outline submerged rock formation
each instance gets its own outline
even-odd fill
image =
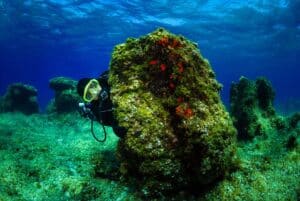
[[[20,83],[14,83],[10,85],[9,85],[6,93],[0,100],[0,112],[21,112],[27,115],[40,112],[39,111],[39,107],[37,99],[37,89],[32,86]]]
[[[170,191],[187,188],[195,188],[200,189],[202,185],[209,184],[225,174],[234,164],[236,144],[235,143],[236,131],[228,114],[220,99],[221,85],[216,81],[214,73],[208,61],[201,56],[196,44],[181,36],[174,35],[163,29],[159,29],[154,32],[138,39],[129,38],[126,43],[116,46],[113,53],[110,67],[109,82],[111,86],[111,95],[115,108],[114,113],[120,125],[127,129],[127,136],[119,142],[118,154],[121,164],[120,170],[123,175],[136,179],[143,188],[144,194],[158,194],[164,191]]]
[[[266,133],[268,129],[272,127],[272,119],[276,118],[275,111],[273,104],[275,93],[269,81],[264,78],[259,78],[255,81],[251,81],[244,77],[241,77],[238,83],[232,83],[230,91],[230,97],[231,111],[233,118],[234,124],[238,131],[238,135],[240,138],[247,139],[252,138],[258,135],[262,135]]]
[[[300,120],[300,113],[296,113],[287,118],[281,116],[276,113],[273,103],[275,97],[275,93],[273,88],[268,80],[264,78],[259,78],[255,80],[257,81],[252,81],[244,77],[241,77],[238,83],[234,83],[231,85],[230,96],[230,101],[231,111],[233,122],[238,131],[238,137],[241,139],[251,139],[256,136],[263,136],[267,137],[270,133],[279,132],[282,134],[285,133],[288,135],[299,132],[298,123]],[[290,138],[293,139],[294,137]]]
[[[54,77],[56,78],[51,79],[49,83],[50,88],[54,90],[55,94],[55,98],[50,102],[47,109],[48,113],[57,112],[57,113],[72,112],[77,110],[78,104],[80,102],[80,98],[76,91],[76,86],[77,82],[76,81],[69,78],[63,77]]]

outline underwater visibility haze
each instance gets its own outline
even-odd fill
[[[51,0],[35,1],[1,0],[0,7],[1,75],[0,92],[4,93],[9,83],[20,81],[35,85],[39,91],[39,100],[44,108],[52,95],[48,87],[47,82],[51,77],[64,75],[77,79],[83,76],[97,76],[108,67],[112,51],[114,46],[125,41],[129,37],[138,37],[148,33],[159,27],[163,27],[177,34],[181,34],[193,41],[198,43],[202,54],[209,59],[219,80],[224,86],[223,95],[224,101],[228,102],[229,85],[233,81],[238,79],[241,75],[253,78],[260,76],[267,76],[272,82],[278,95],[276,100],[285,101],[299,97],[299,70],[297,60],[299,56],[299,46],[300,18],[299,14],[300,2],[296,0],[261,0],[237,1],[233,0],[221,1],[208,0],[194,1],[137,1],[115,1]]]
[[[294,0],[173,0],[131,0],[0,0],[0,161],[0,200],[182,200],[300,200],[300,81],[300,0]],[[101,86],[95,97],[90,90],[91,80],[78,80],[89,77]],[[89,103],[79,105],[84,100]]]

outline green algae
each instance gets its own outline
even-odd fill
[[[0,152],[0,159],[2,162],[0,165],[0,200],[90,200],[116,200],[127,196],[130,201],[127,187],[114,180],[110,180],[109,174],[114,174],[112,170],[106,168],[116,166],[117,162],[113,154],[107,155],[107,151],[113,153],[116,146],[117,139],[112,132],[112,129],[108,129],[110,134],[106,143],[101,145],[94,141],[90,134],[89,122],[83,120],[76,114],[71,114],[60,116],[37,115],[27,116],[16,113],[1,114],[0,123],[0,137],[1,141]]]
[[[0,114],[0,200],[36,200],[40,201],[55,200],[140,200],[149,200],[149,198],[143,198],[139,196],[140,190],[122,180],[118,171],[119,164],[115,157],[115,153],[118,140],[109,128],[108,140],[102,144],[96,143],[90,135],[89,122],[81,119],[77,114],[70,114],[61,116],[37,115],[26,116],[18,113]],[[299,144],[291,150],[285,146],[289,135],[277,133],[269,133],[267,138],[260,136],[255,137],[252,141],[238,143],[237,153],[239,157],[239,168],[217,184],[198,195],[181,192],[176,192],[170,195],[155,200],[266,200],[299,200],[299,185],[300,178],[299,171],[300,163]],[[177,164],[169,160],[163,161],[170,166],[168,170],[160,170],[170,177],[176,169]],[[297,131],[293,132],[299,143],[299,126]],[[157,166],[154,161],[145,167]]]
[[[221,182],[204,196],[204,197],[199,200],[235,200],[239,201],[246,200],[289,200],[294,201],[299,200],[299,191],[297,195],[297,190],[300,186],[300,176],[299,172],[300,162],[299,146],[290,151],[285,146],[284,141],[286,140],[286,136],[275,133],[268,133],[268,137],[267,139],[261,136],[257,137],[250,142],[239,142],[238,154],[240,159],[240,169],[232,174],[225,180]]]

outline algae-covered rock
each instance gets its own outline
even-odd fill
[[[39,111],[39,107],[37,99],[37,90],[35,87],[21,83],[14,83],[10,85],[9,85],[6,93],[0,100],[0,112],[21,112],[27,115],[40,112]]]
[[[51,79],[49,83],[50,88],[54,90],[55,92],[55,97],[50,103],[47,109],[49,113],[54,112],[60,113],[76,111],[78,103],[80,102],[80,98],[76,91],[76,87],[77,81],[64,77],[56,77],[52,79]]]
[[[276,130],[285,129],[286,127],[286,123],[284,119],[277,116],[273,104],[275,93],[270,83],[267,79],[263,78],[259,78],[255,81],[252,81],[244,77],[241,77],[238,83],[232,83],[230,93],[230,97],[231,111],[233,118],[234,124],[238,131],[238,136],[242,139],[250,139],[256,136],[261,135],[266,135],[271,129],[275,128]]]
[[[300,117],[300,113],[297,112],[287,117],[281,116],[276,113],[273,103],[275,97],[275,93],[272,87],[270,82],[265,78],[259,78],[255,80],[257,81],[252,81],[244,77],[241,77],[238,83],[232,83],[230,93],[230,98],[231,112],[234,124],[238,131],[238,136],[242,139],[250,139],[256,136],[263,136],[267,137],[271,133],[275,133],[273,132],[289,135],[292,131],[297,132],[299,125]]]
[[[196,45],[182,36],[174,35],[163,29],[159,29],[139,39],[130,38],[123,44],[117,45],[114,50],[110,66],[109,81],[111,88],[111,97],[115,108],[114,113],[120,125],[127,129],[127,136],[119,142],[118,153],[121,164],[120,170],[123,175],[139,180],[145,194],[157,194],[163,191],[170,191],[184,188],[195,187],[199,190],[202,185],[210,183],[222,176],[233,166],[236,146],[235,141],[236,131],[228,114],[220,99],[219,92],[222,86],[215,80],[215,75],[208,61],[202,57]]]

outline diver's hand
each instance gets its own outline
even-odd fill
[[[85,103],[81,102],[77,105],[79,106],[79,111],[82,116],[85,116],[90,110],[86,105]]]
[[[79,108],[79,112],[82,117],[91,119],[91,120],[95,119],[95,117],[93,113],[90,108],[90,105],[86,104],[82,102],[81,102],[78,104]]]
[[[108,98],[108,94],[106,90],[101,90],[100,95],[100,97],[102,101],[107,99]]]

